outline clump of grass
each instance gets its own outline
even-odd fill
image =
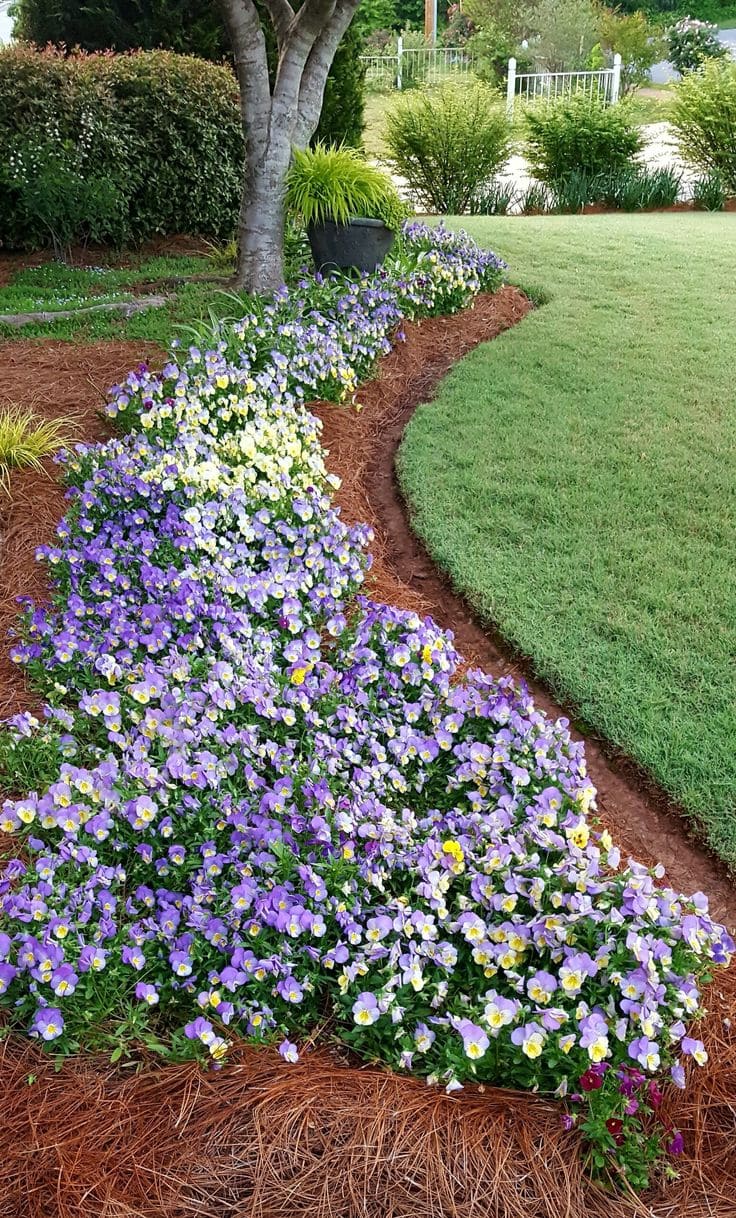
[[[518,207],[520,200],[519,191],[510,183],[501,182],[497,179],[493,179],[478,189],[470,201],[469,208],[470,215],[507,215]]]
[[[10,474],[12,469],[32,468],[40,471],[44,459],[50,456],[70,440],[69,430],[73,422],[71,418],[43,419],[35,416],[32,410],[7,407],[0,408],[0,488],[7,493],[10,487]]]
[[[693,185],[693,199],[694,205],[697,209],[711,211],[719,211],[724,209],[726,195],[723,181],[718,173],[709,173],[696,179]]]
[[[553,210],[555,206],[555,197],[546,185],[537,181],[531,181],[520,199],[520,209],[523,215],[531,215],[544,214]]]

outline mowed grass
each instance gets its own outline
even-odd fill
[[[400,450],[399,471],[417,531],[479,613],[525,655],[552,690],[576,710],[579,720],[636,760],[695,818],[706,841],[733,866],[736,861],[736,216],[693,213],[466,220],[464,227],[511,262],[511,278],[550,299],[515,328],[462,360],[443,384],[438,400],[417,410]]]

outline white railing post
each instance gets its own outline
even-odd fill
[[[614,56],[611,83],[611,103],[614,104],[618,102],[620,93],[622,58],[620,53],[616,53]]]
[[[506,105],[508,117],[513,118],[516,84],[516,72],[517,62],[515,58],[511,57],[508,62]]]
[[[399,34],[397,41],[397,64],[396,87],[400,92],[402,89],[402,67],[403,45],[403,37]]]

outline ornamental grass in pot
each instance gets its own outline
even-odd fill
[[[365,161],[355,149],[344,147],[330,148],[319,143],[311,149],[295,150],[287,181],[287,206],[304,222],[317,271],[354,269],[360,271],[372,271],[384,261],[404,220],[409,212],[388,175]]]

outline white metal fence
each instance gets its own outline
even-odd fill
[[[366,84],[368,88],[378,91],[400,90],[417,85],[438,83],[456,74],[469,74],[473,68],[473,58],[464,48],[442,47],[405,48],[401,36],[397,41],[397,52],[393,54],[362,56],[361,60],[366,65]]]
[[[613,104],[618,101],[620,93],[621,65],[621,55],[616,54],[611,68],[592,71],[517,73],[515,58],[509,60],[507,82],[507,108],[509,116],[513,116],[516,101],[531,102],[538,100],[549,101],[579,93]]]

